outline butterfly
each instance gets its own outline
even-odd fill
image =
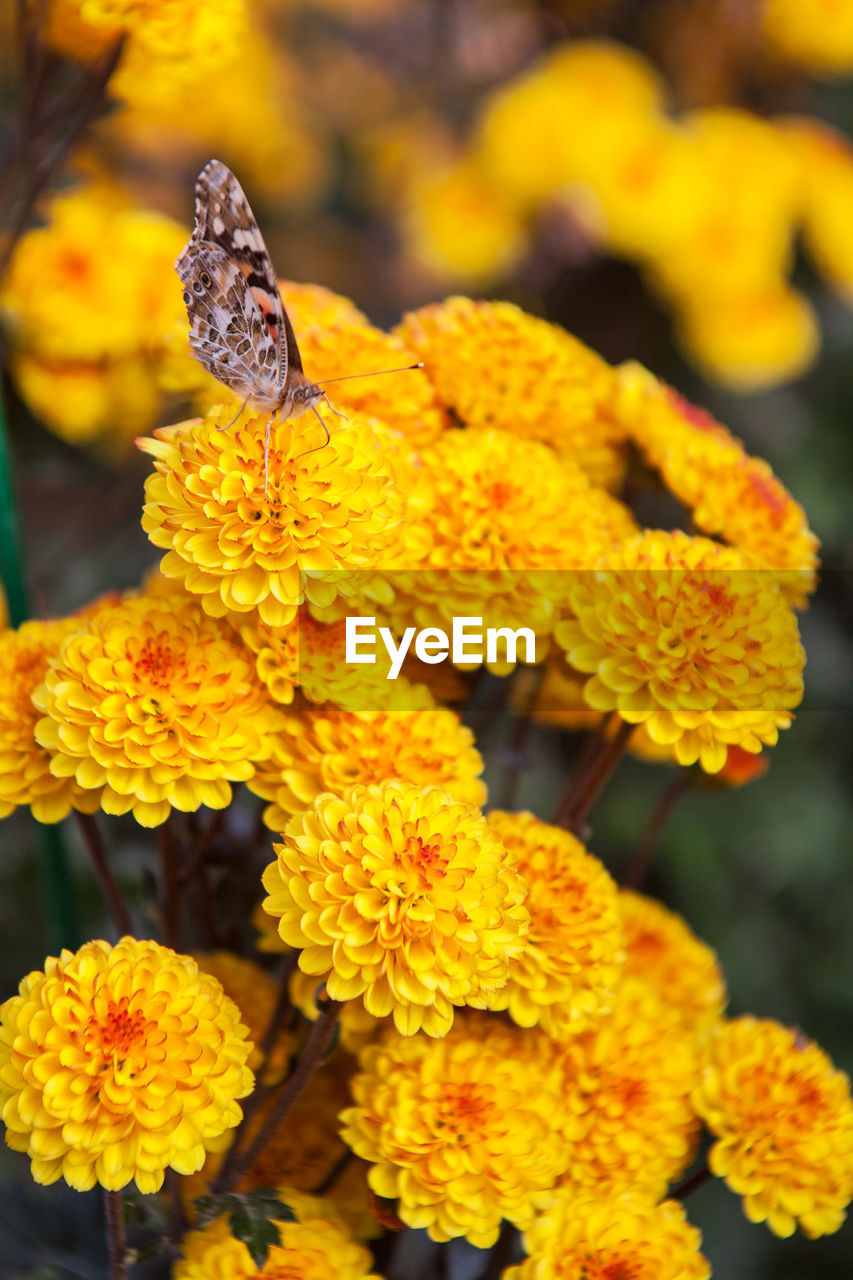
[[[195,224],[190,240],[175,263],[190,321],[190,348],[205,369],[243,399],[239,411],[223,430],[231,426],[248,402],[272,411],[266,425],[264,456],[265,498],[268,494],[269,441],[273,422],[313,409],[329,441],[329,432],[316,406],[323,399],[336,414],[322,386],[306,377],[292,325],[280,296],[276,273],[256,220],[240,183],[224,163],[212,159],[199,174],[195,188]]]

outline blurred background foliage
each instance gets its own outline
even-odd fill
[[[281,276],[339,290],[380,325],[451,291],[510,300],[564,326],[610,361],[636,358],[725,423],[771,465],[802,504],[823,544],[822,587],[801,621],[808,657],[805,701],[762,778],[738,790],[690,789],[667,826],[648,886],[718,950],[728,981],[732,1008],[798,1025],[848,1071],[853,1063],[853,878],[851,868],[853,529],[849,516],[853,442],[853,4],[846,0],[243,0],[175,5],[159,26],[141,6],[25,0],[0,7],[3,133],[8,140],[0,198],[11,257],[0,297],[6,324],[4,384],[33,613],[63,613],[105,591],[135,585],[155,557],[138,523],[146,463],[130,446],[134,435],[187,414],[200,393],[172,262],[190,227],[193,176],[213,154],[232,166],[247,189]],[[4,821],[0,996],[58,945],[105,932],[103,910],[70,832],[73,894],[50,907],[33,823],[21,812]],[[99,1206],[70,1192],[32,1187],[23,1160],[1,1155],[0,1272],[30,1277],[101,1275]],[[709,1185],[689,1201],[716,1275],[741,1280],[850,1276],[853,1226],[827,1239],[781,1241],[746,1219],[722,1185]],[[669,776],[667,767],[626,760],[596,813],[591,847],[617,874],[626,867]],[[515,802],[546,813],[578,746],[557,730],[535,725],[524,744]],[[111,819],[107,835],[130,893],[150,874],[148,842],[131,821]],[[496,804],[507,774],[508,712],[482,737]],[[44,1266],[24,1269],[33,1221]],[[451,1275],[471,1273],[471,1251],[458,1248]],[[31,39],[21,47],[18,7]]]

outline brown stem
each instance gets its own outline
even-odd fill
[[[506,761],[500,786],[497,793],[497,804],[499,808],[509,809],[514,803],[525,765],[525,751],[532,727],[534,710],[544,674],[544,665],[539,665],[529,676],[529,682],[523,706],[518,715],[514,718],[506,751]]]
[[[281,1090],[274,1104],[255,1138],[246,1151],[235,1158],[226,1177],[221,1170],[212,1187],[214,1194],[222,1194],[237,1184],[259,1155],[280,1124],[298,1100],[320,1066],[333,1037],[337,1023],[340,1007],[339,1002],[327,1000],[312,1028],[302,1056]]]
[[[106,847],[93,816],[74,810],[74,816],[91,864],[113,924],[120,937],[133,934],[133,926],[129,910],[110,867]]]
[[[644,883],[664,829],[680,799],[690,788],[690,778],[685,771],[681,770],[670,781],[661,794],[651,814],[644,832],[631,861],[622,878],[622,884],[629,888],[638,888]]]
[[[669,1193],[669,1198],[682,1201],[709,1181],[713,1176],[706,1163],[695,1173],[686,1179],[677,1187]]]
[[[104,1195],[111,1280],[126,1280],[128,1272],[126,1253],[126,1242],[122,1201],[120,1192],[105,1190]]]
[[[553,819],[554,823],[573,831],[579,831],[620,760],[635,726],[624,721],[615,713],[612,722],[618,723],[618,727],[612,737],[603,738],[601,745],[589,767],[580,777],[573,777],[566,793],[560,803]]]
[[[161,905],[163,933],[165,945],[176,951],[180,947],[180,890],[178,874],[177,857],[171,813],[158,830],[158,838],[161,879]]]
[[[182,888],[190,884],[198,873],[214,840],[222,827],[225,814],[225,810],[217,810],[197,838],[186,865],[178,877],[179,883]]]
[[[168,1194],[170,1207],[169,1212],[169,1237],[173,1243],[179,1243],[188,1228],[188,1222],[181,1194],[181,1178],[173,1169],[168,1168],[165,1173],[165,1188]]]
[[[323,1178],[312,1191],[312,1195],[320,1197],[327,1195],[338,1179],[345,1171],[355,1156],[352,1150],[346,1149]]]

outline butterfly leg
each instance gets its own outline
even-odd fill
[[[277,409],[267,421],[265,431],[264,460],[264,471],[265,485],[264,490],[265,500],[268,499],[268,472],[269,452],[271,429],[279,411]]]
[[[237,409],[237,411],[230,421],[226,424],[215,428],[219,431],[223,431],[228,429],[238,420],[246,406],[250,398],[251,397],[246,397]]]

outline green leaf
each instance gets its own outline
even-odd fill
[[[223,1214],[228,1214],[230,1229],[234,1237],[246,1245],[255,1266],[260,1269],[266,1261],[270,1247],[280,1243],[280,1232],[277,1223],[284,1221],[295,1221],[295,1214],[279,1197],[278,1192],[274,1188],[262,1187],[243,1193],[232,1192],[221,1195],[204,1195],[195,1200],[200,1224],[208,1223]]]

